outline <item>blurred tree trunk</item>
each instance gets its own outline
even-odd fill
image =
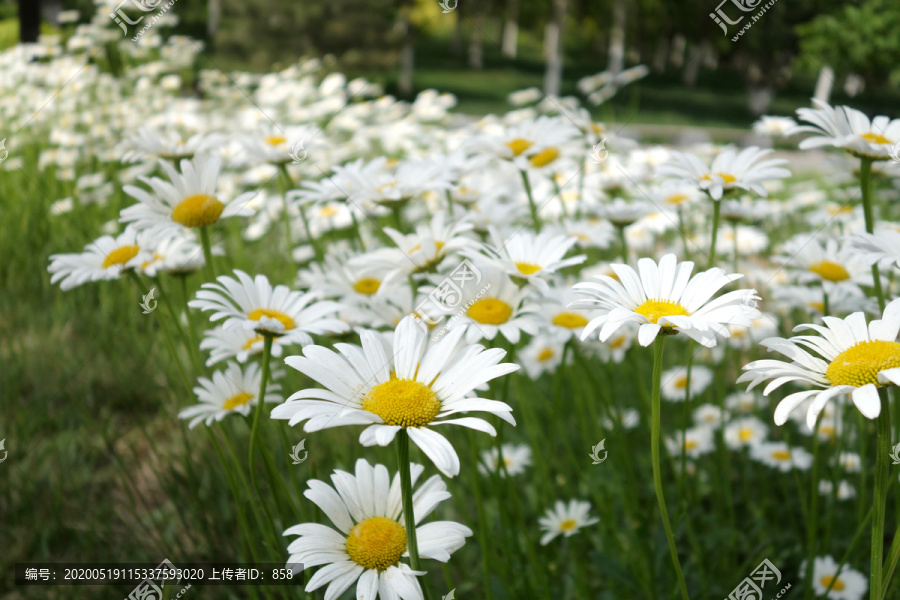
[[[656,48],[651,64],[654,72],[663,73],[665,70],[669,52],[669,40],[667,36],[660,36]]]
[[[41,9],[41,0],[18,0],[19,30],[21,43],[30,43],[37,42],[40,31]]]
[[[472,18],[472,32],[469,40],[468,53],[468,64],[471,69],[479,70],[483,69],[483,30],[485,22],[484,16],[487,8],[479,4],[475,9]]]
[[[563,69],[563,28],[566,14],[567,0],[553,0],[553,16],[551,21],[547,24],[545,32],[545,43],[546,69],[544,87],[545,94],[549,96],[559,96]]]
[[[685,86],[690,87],[695,87],[698,79],[700,68],[705,62],[707,53],[710,49],[710,45],[708,41],[704,40],[697,47],[696,51],[692,54],[688,53],[689,57],[682,73],[682,81]]]
[[[821,67],[815,87],[814,98],[823,102],[828,103],[834,82],[834,70],[828,65]]]
[[[404,2],[400,12],[400,19],[398,25],[403,41],[399,56],[400,66],[400,75],[398,83],[398,89],[401,96],[411,96],[413,91],[414,49],[414,42],[413,37],[414,31],[414,27],[410,21],[410,14],[411,6],[410,2]]]
[[[609,59],[608,70],[614,74],[618,74],[624,69],[625,47],[625,32],[627,12],[627,3],[619,1],[614,4],[613,15],[613,22],[610,34]]]
[[[518,32],[519,6],[519,0],[508,0],[507,9],[507,13],[503,31],[502,44],[502,52],[504,56],[515,59],[517,54]]]
[[[207,39],[210,47],[214,47],[216,34],[218,30],[221,13],[221,0],[209,0],[208,6],[207,25]]]

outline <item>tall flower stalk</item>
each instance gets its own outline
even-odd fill
[[[683,600],[689,600],[686,584],[680,563],[667,509],[662,485],[660,459],[661,419],[661,383],[663,354],[665,335],[661,335],[657,339],[654,346],[654,359],[652,381],[651,407],[652,412],[651,421],[651,457],[654,487],[657,499],[659,511],[665,531],[670,553],[671,560],[677,576],[681,593]]]

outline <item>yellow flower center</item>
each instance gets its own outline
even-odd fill
[[[688,380],[686,376],[682,376],[684,377],[681,377],[675,381],[674,386],[677,389],[682,389],[680,390],[686,389]]]
[[[845,205],[837,207],[829,207],[827,210],[828,213],[833,216],[847,214],[851,214],[854,210],[853,206],[849,205]]]
[[[542,362],[548,360],[554,356],[554,351],[550,348],[544,348],[538,356],[538,360]]]
[[[277,135],[270,136],[264,137],[264,141],[268,144],[272,146],[278,146],[287,142],[287,138],[283,136]]]
[[[831,586],[832,591],[840,591],[844,590],[845,586],[843,582],[839,578],[835,579],[834,577],[830,576],[823,576],[820,581],[821,583],[826,589]]]
[[[859,135],[861,138],[870,143],[879,144],[890,144],[894,143],[891,140],[880,134],[871,132]]]
[[[381,571],[398,564],[406,548],[406,529],[396,521],[385,517],[372,517],[358,523],[347,536],[346,549],[349,556],[353,561],[366,569],[373,569]]]
[[[506,146],[512,151],[514,156],[518,156],[520,155],[533,145],[533,142],[520,138],[516,138],[506,143]]]
[[[379,289],[381,284],[380,280],[372,278],[361,278],[353,285],[353,289],[360,294],[369,295],[375,294]]]
[[[391,379],[372,388],[362,401],[362,409],[381,417],[386,424],[405,427],[418,427],[430,423],[440,411],[441,404],[435,393],[427,386],[415,380],[399,379]]]
[[[588,324],[588,320],[584,317],[576,313],[568,312],[563,312],[558,314],[552,319],[552,323],[557,326],[569,329],[575,329],[583,327]]]
[[[791,458],[791,453],[786,450],[780,450],[772,452],[771,457],[777,460],[782,461],[789,461]]]
[[[679,205],[688,199],[688,196],[683,194],[677,194],[669,196],[664,200],[668,204],[677,206]]]
[[[601,135],[606,132],[605,128],[602,124],[594,122],[591,125],[592,131],[597,135]]]
[[[293,329],[296,325],[292,318],[278,311],[264,308],[254,309],[248,316],[248,319],[256,321],[260,321],[262,317],[266,317],[280,321],[284,326],[286,331],[287,330]]]
[[[648,319],[650,323],[656,324],[661,317],[674,316],[685,316],[689,314],[683,306],[670,300],[647,300],[635,309],[634,312],[643,316]],[[670,324],[665,327],[673,327]]]
[[[135,257],[141,249],[138,245],[125,245],[114,250],[107,255],[102,264],[102,268],[106,269],[112,266],[123,265]]]
[[[608,346],[612,349],[616,349],[622,347],[625,343],[628,337],[624,336],[619,336],[611,341]]]
[[[745,442],[749,441],[753,438],[754,432],[749,428],[741,428],[738,436],[740,441]]]
[[[570,531],[576,528],[577,524],[575,520],[571,519],[568,519],[561,522],[559,528],[560,526],[561,531]]]
[[[336,216],[339,212],[338,208],[334,206],[329,205],[322,207],[319,211],[319,218],[328,218]]]
[[[686,440],[684,446],[685,450],[690,450],[695,449],[698,445],[698,443],[694,440]]]
[[[143,269],[151,265],[157,261],[165,258],[158,253],[154,252],[151,260],[146,261],[141,264],[141,268]]]
[[[842,352],[833,359],[826,370],[825,376],[833,386],[846,385],[860,387],[871,383],[880,386],[877,377],[879,372],[888,369],[900,367],[900,343],[879,340],[861,342]]]
[[[535,273],[541,270],[541,266],[532,263],[520,262],[516,262],[515,265],[518,271],[522,274],[527,276]]]
[[[538,168],[543,167],[553,162],[559,157],[560,153],[558,149],[554,147],[550,147],[535,155],[530,158],[529,161],[532,166]]]
[[[245,392],[241,392],[225,401],[222,407],[226,410],[232,410],[237,407],[242,406],[246,404],[253,398],[252,394]]]
[[[846,268],[837,263],[829,261],[823,261],[812,266],[808,269],[812,272],[815,273],[827,281],[836,282],[843,281],[849,279],[850,275]]]
[[[824,302],[811,302],[807,305],[820,313],[824,313]]]
[[[508,321],[513,311],[511,306],[504,301],[494,298],[484,298],[476,301],[467,311],[467,316],[477,322],[484,324],[499,325]]]
[[[733,184],[737,180],[735,176],[727,173],[717,173],[713,174],[709,174],[705,175],[700,178],[702,180],[709,181],[713,181],[713,175],[717,176],[723,180],[724,184],[728,185]]]
[[[435,241],[436,254],[440,255],[442,249],[445,245],[445,242],[441,241]],[[422,249],[420,244],[415,245],[409,252],[410,255],[417,251]]]
[[[197,227],[209,225],[217,221],[225,206],[214,197],[203,194],[187,197],[174,208],[172,215],[172,220],[187,227]]]
[[[253,345],[254,344],[259,341],[264,341],[264,336],[259,335],[247,341],[244,345],[242,349],[245,350],[249,350]]]

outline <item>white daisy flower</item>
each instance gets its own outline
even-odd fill
[[[784,255],[773,257],[773,261],[783,263],[793,279],[802,283],[820,283],[829,295],[837,286],[847,283],[854,283],[858,285],[869,286],[873,285],[871,263],[866,261],[862,253],[846,244],[840,244],[837,239],[820,240],[811,235],[801,234],[785,243],[783,249]]]
[[[248,204],[256,192],[248,192],[226,203],[217,196],[217,181],[222,159],[199,155],[192,159],[181,161],[181,173],[164,160],[159,162],[169,181],[155,177],[149,178],[142,177],[141,180],[152,188],[152,193],[135,186],[127,185],[123,188],[126,193],[138,200],[138,204],[124,208],[120,213],[120,221],[133,224],[139,230],[149,229],[155,235],[169,230],[179,231],[184,227],[190,228],[208,226],[224,218],[253,215],[253,211]]]
[[[686,398],[688,379],[687,367],[682,366],[676,366],[663,371],[661,375],[661,394],[664,399],[671,401],[683,402]],[[713,373],[709,368],[701,365],[693,365],[690,374],[690,387],[692,398],[695,398],[706,390],[713,381]]]
[[[227,359],[236,359],[238,363],[246,363],[250,357],[263,352],[265,336],[251,329],[237,328],[226,328],[219,326],[205,332],[204,336],[199,345],[199,349],[210,351],[210,356],[205,365],[210,366]],[[275,358],[281,358],[283,350],[281,344],[273,343],[271,356]]]
[[[143,273],[151,277],[155,277],[160,273],[168,273],[176,275],[184,275],[192,273],[202,268],[205,263],[205,259],[202,248],[197,242],[194,236],[187,229],[174,234],[166,234],[152,243],[152,260],[142,263],[139,268]],[[213,255],[224,255],[224,249],[216,243],[211,249]]]
[[[849,236],[847,240],[849,246],[858,252],[861,260],[868,265],[877,263],[882,267],[900,267],[900,231],[889,227],[881,227],[874,234],[864,233],[859,233]]]
[[[819,414],[831,398],[846,394],[850,396],[854,404],[866,418],[875,419],[882,412],[878,388],[900,384],[900,344],[896,341],[900,326],[900,298],[887,305],[881,320],[873,320],[867,326],[864,314],[860,312],[854,313],[844,319],[823,316],[824,325],[806,324],[795,326],[794,331],[812,330],[820,335],[805,335],[789,338],[770,338],[762,342],[763,346],[787,356],[792,362],[771,359],[754,361],[742,367],[746,371],[737,382],[750,382],[748,390],[768,379],[772,380],[762,393],[766,395],[787,382],[797,381],[819,388],[792,393],[783,399],[776,408],[774,418],[776,425],[785,424],[789,414],[805,400],[811,400],[807,415],[807,426],[812,430]]]
[[[118,279],[124,270],[137,268],[153,259],[152,248],[147,242],[147,236],[128,226],[124,232],[116,236],[105,235],[86,245],[84,252],[51,255],[48,271],[51,275],[51,285],[61,280],[60,287],[65,292],[88,282]]]
[[[337,470],[331,477],[334,487],[320,480],[309,480],[304,496],[317,505],[329,518],[337,529],[316,523],[303,523],[288,528],[283,535],[300,535],[288,545],[288,565],[302,564],[304,569],[325,565],[308,580],[305,591],[311,592],[327,585],[325,600],[336,600],[355,582],[356,598],[370,600],[380,597],[386,600],[422,600],[424,596],[416,577],[426,573],[413,570],[400,559],[408,557],[405,518],[402,514],[401,484],[398,473],[391,480],[387,468],[380,464],[373,466],[363,459],[356,461],[355,474]],[[423,483],[412,497],[419,556],[446,563],[473,533],[468,527],[452,521],[438,521],[419,525],[440,503],[452,496],[438,475],[434,475]],[[410,464],[411,480],[413,487],[424,470],[420,464]]]
[[[846,480],[841,480],[838,485],[837,491],[835,495],[837,500],[848,500],[856,497],[856,490],[850,482]],[[834,492],[834,486],[831,480],[824,479],[819,481],[819,493],[823,496],[831,496]]]
[[[797,124],[791,117],[770,116],[764,115],[752,125],[755,134],[773,137],[786,137],[792,134]]]
[[[712,296],[722,288],[740,278],[740,274],[726,275],[722,269],[714,268],[691,277],[694,263],[689,261],[676,263],[675,254],[666,254],[658,264],[648,257],[638,260],[638,272],[626,265],[620,264],[611,265],[619,280],[603,275],[595,278],[599,283],[577,283],[574,289],[591,298],[579,301],[572,306],[599,307],[604,313],[591,320],[581,335],[582,341],[600,326],[599,340],[606,341],[623,324],[631,322],[639,324],[638,341],[643,346],[648,346],[660,334],[668,335],[682,332],[706,347],[716,346],[717,336],[729,337],[728,325],[750,326],[753,319],[761,317],[756,307],[756,290],[735,290],[711,300]]]
[[[635,409],[627,408],[625,409],[611,409],[609,417],[602,417],[601,423],[605,429],[610,429],[620,428],[628,430],[636,428],[640,422],[640,413]]]
[[[531,465],[531,459],[532,453],[530,447],[524,444],[502,444],[503,464],[503,469],[499,471],[501,477],[520,475]],[[479,472],[485,475],[496,473],[498,472],[498,463],[499,453],[496,447],[481,452],[481,462],[478,466]]]
[[[693,421],[699,426],[705,426],[713,429],[717,429],[721,425],[723,417],[723,413],[722,409],[715,405],[711,404],[702,404],[693,411]]]
[[[333,315],[344,307],[332,301],[317,301],[318,295],[314,293],[303,293],[291,290],[284,285],[272,286],[264,275],[258,275],[253,279],[243,271],[235,270],[236,279],[226,275],[219,276],[216,283],[204,283],[195,300],[188,301],[188,306],[205,311],[215,311],[209,319],[214,322],[224,319],[224,329],[241,328],[276,337],[275,343],[283,345],[294,344],[306,345],[312,343],[311,333],[320,335],[345,332],[350,328]]]
[[[817,596],[824,595],[829,588],[832,588],[825,598],[833,600],[862,600],[865,596],[868,589],[868,578],[862,573],[853,569],[845,564],[838,574],[839,564],[830,556],[816,557],[813,562],[813,575],[812,588]],[[802,564],[800,572],[806,574],[806,564]]]
[[[451,328],[465,328],[467,343],[474,343],[482,339],[493,340],[499,333],[511,343],[517,344],[521,338],[522,331],[534,336],[538,331],[540,319],[534,314],[538,309],[538,305],[527,302],[532,291],[530,286],[518,287],[507,274],[495,267],[482,265],[478,267],[482,275],[481,281],[475,286],[469,285],[462,289],[460,304],[466,311],[457,315],[457,319],[451,322]]]
[[[747,414],[758,410],[762,410],[768,407],[768,401],[757,391],[736,391],[726,396],[724,402],[725,406],[728,411]]]
[[[523,279],[542,290],[548,289],[547,276],[567,267],[583,263],[586,259],[586,255],[579,255],[568,258],[564,258],[567,253],[578,241],[574,236],[558,235],[546,232],[538,234],[528,231],[520,230],[505,240],[495,228],[490,228],[493,245],[482,245],[477,252],[473,249],[461,251],[462,254],[474,260],[485,259],[503,269],[511,276]]]
[[[734,450],[755,445],[764,441],[768,435],[768,426],[761,420],[752,416],[748,416],[738,418],[728,423],[723,430],[724,441],[729,448]]]
[[[598,523],[600,519],[590,516],[591,505],[586,501],[571,500],[567,503],[558,500],[551,509],[548,509],[544,516],[539,519],[539,525],[544,534],[540,540],[540,545],[546,545],[555,538],[561,535],[568,538],[577,533],[583,528]]]
[[[535,336],[523,349],[517,352],[516,358],[530,379],[536,379],[545,373],[554,373],[561,363],[564,350],[564,343],[553,337],[543,336]]]
[[[813,103],[817,108],[802,108],[797,110],[799,120],[804,121],[810,125],[799,125],[790,133],[809,132],[815,134],[800,142],[799,148],[806,149],[828,146],[840,148],[859,158],[878,161],[891,159],[891,151],[894,145],[900,142],[900,119],[891,119],[885,116],[877,116],[871,120],[862,112],[847,106],[833,107],[824,102],[814,99]]]
[[[313,143],[319,148],[323,147],[326,143],[322,138],[323,131],[319,128],[310,126],[291,126],[282,128],[273,125],[262,127],[250,134],[240,135],[238,139],[246,153],[252,160],[277,165],[287,164],[295,161],[299,162],[306,159]]]
[[[319,346],[306,346],[302,356],[291,356],[284,359],[287,364],[323,385],[326,389],[312,388],[296,392],[282,405],[273,410],[272,419],[288,419],[291,426],[305,421],[304,430],[308,432],[346,425],[369,425],[360,435],[360,444],[387,446],[401,428],[405,428],[410,438],[434,463],[441,472],[451,478],[459,473],[460,463],[455,450],[445,437],[430,428],[442,425],[458,425],[495,435],[495,428],[484,419],[474,417],[446,418],[459,413],[474,411],[491,413],[513,425],[512,409],[506,403],[475,397],[474,390],[491,380],[518,370],[518,365],[500,362],[506,353],[500,349],[485,349],[478,345],[458,347],[464,329],[451,330],[438,342],[427,348],[428,334],[418,327],[414,318],[406,316],[394,331],[393,344],[374,331],[364,330],[360,333],[362,347],[339,343],[335,346],[340,354]]]
[[[744,149],[737,153],[733,150],[727,150],[716,156],[711,166],[707,166],[704,161],[692,154],[672,152],[672,163],[665,165],[659,169],[658,174],[664,177],[669,177],[696,185],[699,189],[705,191],[715,200],[720,200],[725,192],[737,189],[752,191],[765,197],[768,193],[762,184],[768,181],[790,177],[791,172],[781,167],[788,162],[782,159],[759,160],[774,151],[751,146]]]
[[[245,416],[250,414],[252,406],[257,404],[262,375],[260,366],[256,363],[251,363],[242,369],[237,363],[229,362],[224,371],[215,371],[210,379],[202,376],[198,380],[199,385],[193,389],[199,400],[199,403],[181,410],[178,414],[179,419],[190,419],[189,428],[192,429],[202,422],[208,426],[223,419],[230,414],[236,413]],[[283,398],[280,394],[281,386],[273,381],[283,375],[283,371],[276,370],[271,374],[272,380],[267,387],[264,402],[277,403],[282,402]]]
[[[567,341],[573,337],[579,338],[583,329],[596,314],[582,310],[574,310],[568,307],[579,298],[571,287],[554,287],[544,290],[536,300],[541,306],[539,315],[543,321],[542,328],[555,338],[560,340]]]
[[[695,459],[714,450],[713,428],[703,425],[686,429],[684,432],[678,432],[674,435],[665,439],[666,445],[670,453],[674,456],[680,456],[683,452],[688,458]]]
[[[173,129],[162,131],[146,127],[138,128],[136,133],[128,137],[116,148],[117,152],[123,152],[122,162],[135,162],[150,157],[171,160],[191,159],[195,154],[212,149],[220,140],[220,136],[198,133],[186,138],[179,132]]]
[[[749,453],[750,457],[768,466],[778,469],[783,472],[787,472],[794,468],[801,470],[809,469],[813,461],[813,456],[802,448],[790,448],[786,442],[764,442],[751,446]]]

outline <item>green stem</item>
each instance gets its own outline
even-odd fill
[[[886,388],[880,388],[879,393],[881,404],[881,412],[877,420],[876,460],[873,505],[874,511],[872,525],[871,560],[870,571],[870,600],[882,600],[884,535],[884,526],[886,502],[886,494],[889,483],[889,458],[891,446],[891,428],[889,399]]]
[[[651,402],[652,406],[651,435],[651,457],[654,485],[660,513],[667,539],[672,562],[676,572],[683,600],[689,600],[689,596],[678,556],[671,525],[669,521],[662,484],[660,466],[661,409],[660,392],[664,344],[665,336],[658,336],[655,345]]]
[[[203,250],[205,262],[204,269],[207,280],[211,282],[215,281],[215,271],[213,263],[213,258],[208,227],[206,225],[199,228],[201,242]]]
[[[616,225],[620,242],[621,248],[623,264],[628,262],[628,249],[627,242],[624,225]]]
[[[530,207],[532,221],[532,225],[536,233],[540,232],[542,224],[538,216],[537,206],[534,201],[533,196],[532,189],[529,181],[527,172],[524,170],[520,170],[521,177],[523,182],[523,185],[527,195]]]
[[[718,230],[720,218],[721,204],[721,200],[717,201],[714,200],[714,205],[712,226],[710,246],[707,265],[706,268],[707,270],[713,267],[715,260],[717,240]]]
[[[805,598],[812,598],[813,592],[812,588],[813,570],[813,565],[816,554],[816,547],[818,528],[818,504],[819,494],[818,487],[819,451],[819,441],[818,437],[819,421],[817,421],[812,434],[813,452],[813,460],[811,478],[811,490],[810,507],[807,534],[807,558],[806,573]]]
[[[269,373],[269,366],[271,355],[271,351],[274,338],[270,335],[264,335],[264,346],[262,360],[262,375],[256,409],[254,415],[249,446],[249,465],[251,477],[254,482],[254,487],[256,488],[256,479],[254,465],[254,461],[255,449],[258,436],[260,416],[264,409],[264,401]]]
[[[401,484],[402,507],[407,537],[407,548],[410,560],[410,567],[415,571],[421,570],[417,541],[415,516],[413,508],[413,497],[409,453],[409,438],[407,430],[403,428],[398,431],[396,439],[397,455]],[[427,586],[423,586],[423,592]]]
[[[872,161],[868,159],[861,159],[860,166],[860,183],[865,222],[866,231],[871,234],[874,232],[874,226],[875,222],[871,189],[871,175]],[[884,312],[885,304],[884,293],[882,289],[877,261],[871,268],[873,276],[875,292],[879,302],[880,309]]]
[[[453,218],[454,212],[452,194],[450,189],[445,190],[445,194],[447,202],[448,210],[448,215]]]

